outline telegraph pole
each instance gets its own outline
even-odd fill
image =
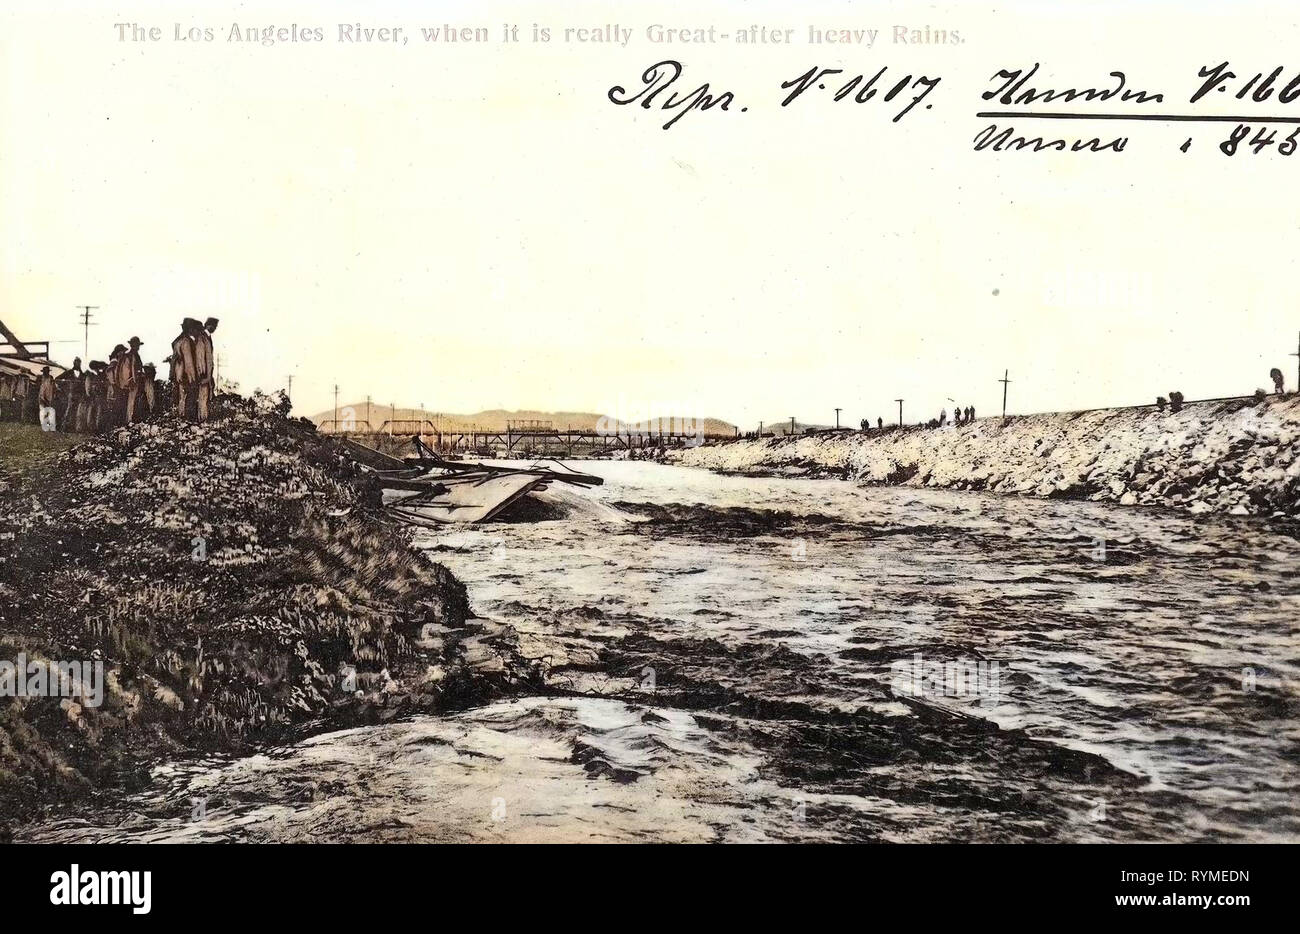
[[[338,398],[339,388],[336,383],[333,388],[334,398],[334,410],[333,431],[337,433],[338,427]]]
[[[834,411],[835,411],[836,415],[836,429],[838,430],[840,426],[840,412],[842,411],[840,407],[836,407]]]
[[[760,440],[763,437],[764,425],[762,421],[760,421],[759,430],[759,436]]]
[[[894,400],[899,403],[899,427],[902,428],[903,426],[903,405],[904,399],[899,398]]]
[[[791,415],[790,420],[791,424],[790,431],[790,435],[794,436],[795,430],[795,417]]]
[[[1297,387],[1296,391],[1300,393],[1300,337],[1298,337],[1297,349],[1296,353],[1290,354],[1291,355],[1297,357]]]
[[[1003,384],[1004,390],[1003,399],[1002,414],[1003,418],[1006,419],[1007,395],[1007,390],[1009,382],[1009,370],[1004,370],[1004,379],[998,380]]]
[[[88,350],[88,332],[91,325],[91,311],[99,309],[99,306],[81,305],[76,306],[81,310],[80,316],[84,331],[83,346],[83,361],[87,364],[89,363]]]
[[[289,374],[287,377],[287,384],[286,395],[291,399],[292,393],[293,374]]]
[[[373,427],[370,420],[371,418],[371,396],[367,394],[366,401],[366,418],[367,430],[373,432]]]

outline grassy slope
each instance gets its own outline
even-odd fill
[[[9,480],[52,462],[56,456],[79,442],[85,440],[86,436],[53,432],[44,432],[34,425],[0,422],[0,479]]]

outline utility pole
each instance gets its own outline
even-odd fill
[[[760,421],[759,430],[759,438],[761,439],[763,436],[764,426],[762,421]]]
[[[370,420],[371,418],[371,396],[368,394],[366,398],[366,418],[367,430],[373,432],[373,427]]]
[[[286,394],[291,400],[292,392],[293,374],[289,374],[287,377],[287,385]]]
[[[1300,337],[1298,337],[1297,352],[1289,355],[1297,356],[1297,387],[1296,391],[1300,393]]]
[[[390,402],[390,409],[391,417],[389,422],[390,428],[390,438],[392,437],[393,433],[395,418],[395,402]]]
[[[81,310],[80,316],[84,331],[83,346],[83,362],[88,365],[89,361],[88,352],[88,332],[91,325],[91,310],[97,310],[100,306],[81,305],[76,306]]]
[[[790,431],[790,435],[794,435],[795,431],[795,417],[791,415],[790,420],[791,424]]]
[[[840,426],[840,416],[841,408],[837,407],[834,410],[836,414],[836,429],[838,430]]]
[[[338,398],[339,388],[336,383],[333,388],[334,398],[334,415],[332,432],[337,432],[338,428]]]
[[[1007,396],[1007,390],[1009,382],[1009,370],[1005,370],[1003,379],[998,381],[1003,384],[1004,390],[1003,398],[1002,415],[1004,419],[1006,418]]]
[[[899,427],[902,428],[903,426],[903,405],[904,399],[900,398],[893,400],[899,403]]]

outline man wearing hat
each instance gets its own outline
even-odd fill
[[[126,352],[126,347],[121,344],[116,344],[110,353],[109,360],[104,374],[106,391],[104,419],[106,428],[116,427],[122,423],[123,411],[123,398],[120,389],[120,370],[122,358]]]
[[[143,342],[134,335],[128,342],[130,346],[121,359],[118,372],[118,385],[126,399],[125,424],[131,425],[137,418],[136,405],[143,392],[144,375],[143,364],[138,351]]]
[[[217,327],[218,319],[210,316],[195,333],[195,360],[196,380],[198,388],[198,419],[205,422],[209,417],[215,386],[215,364],[214,347],[211,335]]]
[[[106,402],[107,382],[105,375],[107,364],[102,361],[92,361],[85,375],[84,385],[87,403],[85,431],[101,431],[107,428],[107,409]]]
[[[37,390],[37,400],[39,408],[39,418],[42,431],[47,432],[55,431],[57,426],[55,406],[56,396],[56,385],[49,366],[42,367]]]
[[[64,414],[61,425],[63,431],[70,432],[77,431],[80,420],[80,410],[84,400],[83,391],[83,372],[81,359],[77,356],[73,361],[72,367],[62,373],[56,382],[60,384],[65,400]]]
[[[188,416],[189,400],[194,391],[196,382],[195,353],[195,333],[201,330],[201,325],[195,318],[183,318],[181,333],[171,343],[172,353],[170,362],[173,399],[178,417]]]

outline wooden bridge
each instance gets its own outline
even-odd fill
[[[661,425],[653,429],[623,424],[611,431],[560,429],[539,425],[521,426],[511,422],[506,429],[441,429],[429,419],[390,419],[373,426],[365,420],[330,420],[322,421],[318,429],[324,434],[342,434],[381,450],[394,446],[394,441],[404,445],[415,435],[431,448],[443,454],[472,453],[479,456],[546,455],[570,456],[620,450],[642,450],[661,447],[681,447],[702,441],[733,440],[736,434],[692,431]]]

